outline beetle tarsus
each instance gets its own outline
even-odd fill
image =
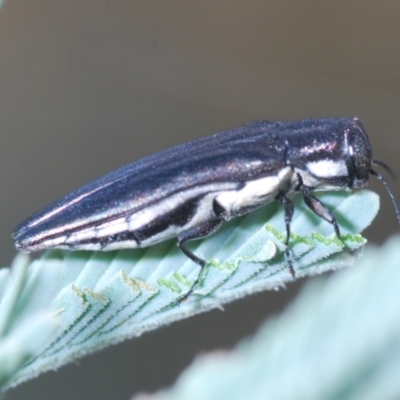
[[[297,280],[296,279],[296,273],[293,266],[291,258],[290,253],[288,246],[286,246],[285,253],[286,258],[290,274],[291,274],[292,280],[293,281]]]
[[[183,295],[178,298],[176,302],[178,305],[187,300],[188,298],[193,292],[195,288],[198,284],[200,280],[200,278],[206,264],[206,262],[201,268],[199,273],[197,277],[188,291]]]
[[[185,294],[181,296],[177,299],[177,303],[178,305],[187,300],[187,299],[193,292],[195,288],[198,284],[200,280],[201,275],[206,265],[206,261],[198,257],[183,245],[183,243],[178,241],[177,245],[182,252],[194,262],[200,266],[200,270],[195,280],[192,284],[190,288]]]

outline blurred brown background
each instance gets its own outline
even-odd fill
[[[368,1],[204,1],[81,1],[7,0],[0,14],[0,161],[1,265],[9,265],[14,253],[10,233],[19,222],[61,195],[117,167],[164,148],[260,118],[275,120],[325,116],[359,116],[368,131],[376,156],[388,163],[400,175],[398,138],[400,130],[400,3]],[[282,309],[299,288],[301,281],[278,293],[264,293],[230,305],[222,312],[217,310],[148,334],[85,358],[56,372],[50,372],[9,392],[7,399],[125,399],[139,391],[152,391],[171,384],[180,372],[198,353],[217,348],[227,348],[254,332],[266,316]],[[395,215],[387,195],[379,184],[373,182],[370,187],[382,194],[382,211],[365,236],[378,244],[396,230]],[[394,191],[400,200],[400,186],[394,183]]]

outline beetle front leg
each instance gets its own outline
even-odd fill
[[[308,208],[315,213],[315,214],[329,223],[334,226],[335,234],[340,241],[340,231],[335,217],[331,211],[318,199],[310,194],[309,193],[309,189],[303,184],[300,174],[299,177],[300,184],[299,182],[298,190],[302,193],[304,201]]]
[[[294,206],[293,202],[289,198],[285,196],[283,192],[280,192],[275,198],[284,205],[285,211],[286,238],[285,243],[285,254],[289,270],[293,280],[295,280],[296,276],[295,271],[293,267],[292,261],[289,249],[290,229],[290,225],[294,211]]]

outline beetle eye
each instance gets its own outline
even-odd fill
[[[368,179],[371,168],[372,152],[367,139],[363,133],[359,131],[354,132],[354,131],[349,134],[348,142],[349,146],[349,150],[351,157],[351,161],[353,168],[355,179],[353,183],[353,187],[364,186]]]

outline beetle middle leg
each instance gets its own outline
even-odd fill
[[[295,280],[296,276],[295,271],[293,267],[292,261],[289,249],[290,231],[290,224],[293,216],[294,210],[294,205],[292,201],[281,191],[275,198],[284,205],[285,215],[286,234],[285,247],[285,253],[286,259],[292,279]]]
[[[219,229],[223,222],[224,222],[224,218],[215,218],[200,225],[192,228],[180,233],[177,237],[176,243],[179,248],[187,257],[200,266],[200,270],[198,276],[192,284],[189,290],[182,296],[178,299],[178,303],[179,303],[187,299],[199,282],[202,273],[207,262],[197,256],[187,248],[184,244],[188,241],[192,240],[199,239],[212,233]]]

